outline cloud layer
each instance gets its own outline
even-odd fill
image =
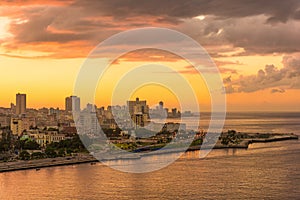
[[[264,69],[259,70],[256,75],[246,76],[241,76],[235,80],[231,80],[231,77],[225,78],[224,83],[226,86],[226,92],[229,93],[245,92],[246,93],[254,92],[259,90],[270,89],[271,93],[275,93],[277,92],[281,93],[285,92],[285,89],[300,89],[300,54],[290,56],[285,56],[282,61],[284,66],[281,70],[272,65],[266,65]]]
[[[85,57],[92,48],[100,42],[114,34],[124,30],[149,26],[167,27],[175,29],[187,34],[206,47],[211,55],[219,56],[224,53],[240,49],[239,54],[252,54],[291,53],[300,51],[300,41],[298,36],[300,32],[300,0],[274,0],[270,1],[252,0],[209,0],[164,1],[158,0],[118,0],[88,1],[84,0],[68,1],[35,1],[31,0],[23,1],[9,0],[0,2],[0,11],[2,15],[11,18],[10,32],[15,36],[2,42],[1,46],[8,51],[3,54],[16,50],[34,50],[48,53],[47,56],[60,57]],[[194,18],[201,15],[207,16],[201,20]],[[69,48],[73,49],[73,54],[70,54]],[[56,45],[56,47],[47,48],[51,45]]]

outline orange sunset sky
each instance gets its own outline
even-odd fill
[[[267,1],[255,0],[247,1],[233,0],[163,1],[114,0],[92,1],[82,0],[54,1],[46,0],[41,1],[35,0],[5,0],[0,2],[0,83],[1,87],[0,98],[0,106],[9,107],[11,102],[15,103],[15,93],[27,93],[27,107],[39,108],[44,107],[57,107],[64,108],[64,98],[71,95],[78,72],[88,54],[101,42],[113,35],[129,29],[148,27],[160,27],[169,28],[183,33],[194,39],[205,48],[219,69],[227,92],[227,111],[300,111],[300,1],[292,0],[279,0]],[[99,83],[96,96],[96,102],[98,106],[110,104],[112,89],[122,75],[122,71],[131,67],[149,63],[157,63],[173,67],[190,82],[203,109],[209,110],[210,96],[200,75],[185,61],[173,55],[158,51],[137,51],[123,56],[114,62],[103,79]],[[132,99],[138,96],[142,99],[147,99],[151,105],[163,100],[168,108],[178,106],[178,100],[174,94],[164,87],[152,85],[139,88],[131,94]],[[165,78],[172,78],[171,74],[166,74]],[[101,89],[101,84],[107,87]]]

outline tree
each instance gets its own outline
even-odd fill
[[[29,160],[30,158],[30,154],[26,151],[22,151],[19,156],[21,160]]]
[[[35,141],[29,140],[27,140],[24,144],[24,149],[31,150],[39,150],[40,148],[39,144]]]
[[[17,149],[23,149],[24,147],[25,141],[23,140],[17,139],[19,140],[16,140],[14,144],[16,150]]]
[[[39,152],[35,152],[31,154],[31,159],[42,159],[46,157],[47,156],[43,153]]]
[[[224,145],[228,145],[229,143],[234,144],[238,144],[240,142],[240,138],[237,134],[235,130],[228,130],[228,132],[226,136],[224,137],[222,137],[222,139],[221,143]]]
[[[199,139],[194,140],[191,145],[192,146],[202,145],[203,141],[200,137]]]
[[[65,155],[65,149],[59,149],[58,154],[59,157],[64,157]]]
[[[7,142],[3,141],[1,141],[0,144],[0,153],[3,152],[5,152],[9,150],[9,144]]]
[[[46,154],[48,158],[53,158],[57,157],[57,153],[56,152],[53,148],[49,147],[47,147],[45,151],[45,155]]]
[[[4,130],[2,134],[2,140],[0,140],[0,152],[6,152],[10,150],[11,150],[11,140],[12,142],[11,134],[8,132]]]

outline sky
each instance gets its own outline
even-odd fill
[[[64,108],[64,98],[73,94],[73,90],[76,79],[81,67],[89,54],[97,45],[115,34],[137,28],[152,27],[168,28],[185,34],[199,43],[208,53],[220,71],[226,93],[228,111],[300,111],[300,0],[222,0],[179,0],[168,1],[164,0],[104,0],[100,1],[86,0],[42,0],[1,0],[0,5],[0,83],[1,87],[0,100],[0,106],[9,107],[11,102],[15,103],[15,93],[27,93],[27,106],[32,108],[51,107],[57,107]],[[210,108],[210,95],[201,77],[189,63],[178,57],[165,52],[146,50],[123,55],[113,63],[107,72],[104,79],[99,82],[95,101],[98,106],[111,104],[112,89],[124,74],[124,70],[132,69],[130,67],[151,63],[172,66],[188,81],[194,90],[201,106],[205,111]],[[159,100],[165,101],[166,106],[177,107],[180,101],[172,91],[162,86],[154,85],[148,85],[131,92],[129,96],[133,99],[137,96],[148,100],[151,105],[155,105]],[[172,73],[160,72],[167,79],[172,80]],[[153,77],[158,75],[158,72],[148,75]]]

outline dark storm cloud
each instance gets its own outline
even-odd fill
[[[208,51],[212,55],[220,56],[221,46],[228,46],[222,51],[231,51],[235,48],[241,48],[245,49],[244,55],[252,54],[289,53],[300,51],[300,0],[294,0],[200,0],[175,0],[171,1],[163,0],[108,0],[104,1],[88,0],[66,1],[47,1],[26,1],[22,7],[5,7],[0,11],[19,19],[26,20],[26,23],[12,23],[11,32],[15,36],[14,40],[3,46],[9,48],[20,44],[53,42],[61,44],[71,42],[83,41],[93,46],[116,33],[126,30],[148,26],[168,27],[182,32],[192,37],[202,45],[208,47],[213,45],[218,46],[218,52]],[[22,1],[2,1],[0,5],[20,5]],[[200,15],[206,15],[205,20],[201,21],[193,18]]]
[[[285,23],[279,23],[275,25],[270,24],[266,24],[267,17],[260,15],[257,16],[241,18],[219,19],[209,16],[202,21],[198,20],[191,20],[178,26],[177,30],[181,31],[193,38],[205,47],[213,45],[218,47],[216,52],[209,51],[210,54],[217,54],[213,57],[218,57],[224,53],[237,50],[239,48],[243,48],[244,51],[237,52],[235,55],[263,54],[282,53],[291,53],[300,51],[300,41],[299,37],[300,33],[300,21],[290,20]]]
[[[300,52],[300,42],[299,38],[300,30],[300,25],[299,21],[289,21],[285,23],[275,25],[263,24],[264,18],[262,17],[251,17],[253,18],[242,19],[238,21],[232,22],[227,24],[223,24],[224,28],[223,34],[223,38],[228,42],[236,47],[243,47],[247,52],[252,53],[259,53],[263,54],[274,53],[285,53]]]
[[[132,16],[164,16],[174,22],[177,22],[177,18],[191,18],[200,15],[212,15],[225,18],[236,18],[259,15],[264,15],[268,16],[268,22],[285,22],[289,19],[300,19],[300,12],[299,8],[300,2],[299,0],[171,0],[121,0],[52,0],[54,1],[46,0],[2,0],[0,5],[69,5],[73,7],[81,8],[83,12],[87,11],[91,14],[112,16],[119,19],[123,19]]]
[[[300,0],[220,0],[171,0],[173,1],[165,0],[117,0],[97,1],[99,0],[89,1],[81,0],[76,2],[72,5],[85,8],[94,13],[100,13],[118,18],[122,18],[130,16],[146,16],[144,15],[160,16],[164,15],[166,16],[180,18],[191,18],[200,15],[212,15],[227,18],[236,18],[259,15],[268,15],[268,22],[285,22],[289,19],[299,19],[299,12]]]
[[[150,1],[146,0],[114,0],[110,1],[76,1],[73,6],[77,6],[89,11],[90,13],[99,14],[112,17],[117,20],[121,20],[132,17],[137,17],[141,19],[149,17],[159,17],[156,22],[167,22],[178,25],[184,20],[192,18],[201,15],[214,16],[205,23],[190,21],[191,26],[189,30],[182,30],[180,26],[175,28],[191,36],[203,45],[210,45],[216,43],[219,45],[227,44],[236,47],[240,47],[246,49],[244,55],[259,53],[259,54],[280,53],[290,53],[300,51],[300,42],[299,38],[300,32],[300,22],[292,22],[300,19],[300,0],[289,0],[285,1],[279,0],[187,0],[175,0],[171,1],[163,0],[154,0]],[[196,22],[197,24],[193,27]]]

